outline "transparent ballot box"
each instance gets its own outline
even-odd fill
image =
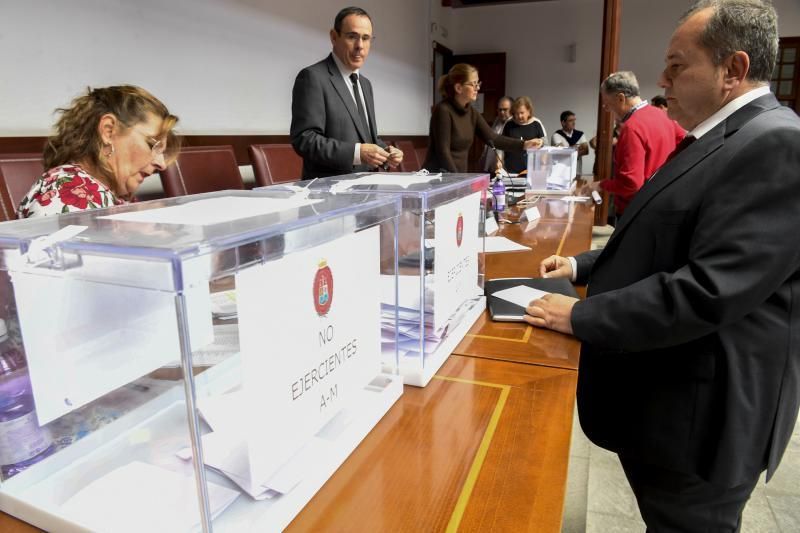
[[[578,159],[578,152],[576,148],[564,148],[546,146],[539,148],[527,150],[527,166],[528,188],[538,193],[553,194],[571,194],[574,190]]]
[[[49,531],[275,531],[284,529],[402,394],[402,376],[384,372],[382,293],[396,280],[399,200],[387,196],[301,195],[276,191],[225,191],[0,224],[0,347],[0,509]]]
[[[482,258],[484,243],[482,233],[488,184],[488,174],[436,174],[391,172],[377,174],[363,173],[339,176],[298,183],[315,191],[326,191],[334,195],[363,197],[377,193],[399,198],[402,204],[398,233],[398,294],[393,296],[391,279],[384,278],[383,306],[385,365],[387,370],[394,370],[395,360],[399,361],[399,370],[406,384],[425,386],[484,310],[483,282],[484,268]],[[396,309],[391,303],[396,298],[398,302]],[[396,312],[397,328],[393,328]]]

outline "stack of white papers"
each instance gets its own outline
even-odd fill
[[[447,328],[443,327],[440,331],[433,331],[433,315],[434,295],[431,285],[425,287],[425,310],[421,313],[420,279],[416,276],[401,275],[397,277],[398,288],[397,317],[397,324],[395,330],[394,276],[382,276],[382,299],[381,310],[382,332],[382,350],[387,357],[394,358],[395,343],[400,356],[418,357],[420,353],[420,339],[424,339],[426,353],[435,350],[438,345],[446,334]],[[420,324],[421,314],[423,315],[422,320],[424,333]],[[431,277],[426,277],[426,281],[431,280]]]
[[[426,311],[423,318],[423,326],[420,325],[420,310],[401,307],[397,307],[397,329],[394,328],[394,307],[382,303],[382,348],[384,360],[390,360],[394,358],[394,350],[396,345],[399,357],[412,357],[417,358],[421,356],[421,348],[427,354],[434,352],[442,341],[447,335],[449,330],[459,324],[466,313],[475,305],[477,300],[468,299],[453,313],[444,326],[437,330],[433,330],[433,313]]]
[[[265,454],[279,454],[285,456],[297,455],[304,450],[289,450],[294,445],[290,442],[271,438],[266,431],[261,431],[249,423],[249,418],[230,417],[231,413],[245,413],[243,405],[246,401],[244,394],[238,390],[224,394],[199,399],[199,409],[203,418],[214,431],[202,437],[204,461],[205,465],[224,475],[239,486],[255,500],[270,499],[278,495],[288,493],[301,482],[307,469],[298,466],[298,462],[290,459],[277,466],[272,461],[261,461]],[[185,460],[191,459],[191,449],[184,449],[177,455]],[[299,464],[308,464],[307,460]]]
[[[394,357],[395,343],[400,357],[418,357],[420,353],[421,337],[424,337],[424,351],[429,352],[435,350],[446,333],[446,327],[439,332],[433,331],[433,314],[425,311],[423,322],[424,336],[421,332],[419,309],[411,309],[397,306],[398,321],[395,329],[395,308],[382,303],[382,351],[389,360]]]
[[[112,531],[121,533],[162,532],[168,533],[192,531],[200,528],[200,514],[194,476],[185,475],[145,463],[135,461],[114,470],[89,484],[61,505],[65,515],[95,531]],[[222,513],[239,495],[237,491],[209,482],[208,487],[209,504],[212,520]]]

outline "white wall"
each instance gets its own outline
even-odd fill
[[[450,40],[455,53],[507,52],[507,92],[513,96],[527,95],[533,98],[536,114],[544,123],[549,135],[560,126],[559,113],[568,108],[577,114],[577,127],[591,136],[595,134],[600,73],[603,0],[560,0],[551,2],[516,4],[454,9],[447,24],[451,32]],[[619,66],[621,70],[632,70],[637,74],[643,96],[649,98],[662,92],[656,84],[663,62],[663,53],[679,17],[691,4],[691,0],[674,0],[658,2],[650,0],[624,0],[623,5]],[[800,35],[800,0],[774,0],[780,19],[781,36]],[[568,48],[573,42],[576,46],[576,63],[568,62]],[[593,154],[584,160],[584,168],[591,168]]]
[[[623,6],[622,33],[621,37],[620,70],[630,70],[636,73],[642,95],[648,99],[657,94],[663,94],[663,90],[657,86],[657,80],[662,70],[664,53],[677,21],[693,2],[685,0],[666,2],[652,2],[645,0],[625,0]],[[779,17],[779,36],[800,36],[800,0],[772,0]],[[645,24],[637,23],[643,20],[652,22]]]
[[[0,96],[0,136],[46,135],[53,120],[52,112],[91,86],[129,83],[143,86],[160,98],[181,120],[181,132],[189,134],[287,134],[291,118],[291,88],[298,70],[323,58],[331,49],[328,33],[336,13],[344,4],[314,0],[79,0],[0,0]],[[427,133],[430,90],[429,0],[364,0],[359,2],[372,16],[377,40],[362,72],[374,83],[378,126],[383,135]]]
[[[324,57],[331,48],[327,34],[340,3],[303,0],[0,0],[0,136],[46,135],[53,120],[52,112],[89,86],[130,83],[146,86],[180,116],[182,132],[192,134],[288,134],[292,82],[299,69]],[[431,94],[430,41],[435,39],[458,53],[507,52],[507,90],[511,95],[532,95],[539,116],[550,133],[559,127],[558,114],[568,107],[578,114],[578,127],[591,136],[595,129],[602,21],[602,0],[568,0],[459,9],[441,8],[441,0],[366,0],[358,2],[373,15],[377,40],[363,71],[375,84],[378,122],[382,134],[427,134]],[[655,84],[666,43],[680,13],[690,4],[689,0],[624,0],[620,67],[636,71],[646,98],[660,92]],[[800,0],[775,0],[782,36],[800,35]],[[577,44],[577,62],[567,62],[568,45]]]

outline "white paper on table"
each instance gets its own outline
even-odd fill
[[[583,203],[591,201],[591,197],[587,196],[565,196],[560,198],[563,202],[576,202]]]
[[[490,253],[516,251],[526,251],[531,250],[531,248],[515,242],[505,237],[499,236],[495,236],[491,237],[486,237],[485,242],[485,252]]]
[[[179,205],[155,209],[122,213],[100,217],[106,219],[136,222],[180,224],[206,226],[261,215],[270,214],[313,204],[323,201],[297,197],[281,199],[275,198],[227,196],[194,201]]]
[[[492,296],[497,297],[523,307],[527,307],[532,300],[537,300],[550,293],[537,289],[523,285],[513,287],[492,293]]]
[[[114,470],[89,484],[66,501],[61,508],[64,514],[96,531],[112,531],[121,533],[162,532],[176,532],[191,531],[201,524],[194,478],[142,462],[134,461]],[[209,502],[212,519],[222,513],[239,495],[237,491],[209,482],[208,487]]]
[[[407,188],[411,185],[423,183],[428,183],[434,180],[440,180],[442,176],[441,173],[427,174],[392,172],[393,173],[368,174],[357,178],[340,181],[331,186],[330,193],[342,192],[356,186],[365,185],[395,185]]]
[[[487,236],[491,235],[495,233],[499,230],[499,226],[493,216],[487,216],[485,220],[484,229],[485,229],[484,234]]]
[[[535,206],[525,210],[524,213],[528,221],[533,221],[541,218],[541,214],[537,206]]]

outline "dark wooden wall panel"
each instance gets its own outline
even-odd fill
[[[187,146],[200,146],[233,145],[239,166],[250,164],[248,146],[252,144],[289,144],[291,138],[287,135],[185,135],[183,143]],[[0,137],[0,153],[29,153],[42,151],[46,141],[46,137]],[[416,148],[422,148],[427,146],[428,140],[428,135],[381,135],[382,139],[387,142],[403,140],[411,141]]]

